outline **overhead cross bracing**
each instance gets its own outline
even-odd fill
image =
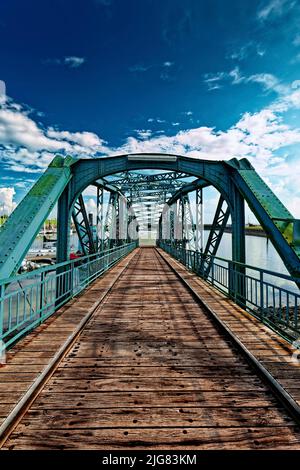
[[[196,193],[197,200],[202,202],[202,189],[210,185],[220,193],[231,219],[232,241],[232,260],[241,264],[245,263],[245,201],[267,234],[291,275],[295,278],[300,278],[300,221],[292,215],[259,176],[247,160],[212,161],[167,154],[132,154],[90,159],[57,156],[0,229],[0,245],[7,248],[0,253],[0,277],[4,279],[16,274],[25,256],[46,219],[57,203],[58,224],[57,243],[57,263],[65,262],[69,259],[71,218],[82,216],[75,224],[85,246],[84,252],[92,253],[103,248],[103,236],[110,246],[127,243],[143,229],[148,231],[153,222],[158,240],[162,237],[174,245],[199,251],[203,245],[203,237],[200,229],[202,222],[202,210],[190,211],[190,193]],[[95,241],[82,205],[82,193],[91,185],[97,186],[97,232]],[[102,190],[109,192],[114,203],[110,213],[103,213]],[[215,233],[211,240],[221,240],[225,223],[215,225],[212,229]],[[206,246],[203,253],[214,254],[215,248]],[[130,232],[128,228],[132,221],[137,228]],[[121,208],[126,197],[126,211]],[[169,204],[166,211],[164,203]],[[167,227],[160,227],[164,222]],[[123,232],[119,234],[119,227]]]
[[[123,172],[121,173],[112,175],[102,181],[102,183],[109,184],[114,187],[125,196],[130,206],[133,210],[139,225],[139,230],[141,234],[151,231],[155,233],[157,232],[160,215],[164,206],[171,197],[193,179],[190,175],[180,172],[149,173],[133,172]]]

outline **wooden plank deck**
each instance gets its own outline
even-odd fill
[[[298,362],[294,360],[293,355],[296,350],[293,346],[255,318],[224,295],[204,281],[186,269],[183,265],[163,251],[159,250],[161,254],[183,277],[217,315],[222,320],[247,348],[264,366],[300,406],[300,353]]]
[[[119,274],[124,269],[135,254],[131,253],[117,265],[112,268],[106,275],[100,278],[81,295],[77,297],[61,308],[51,317],[44,323],[18,342],[7,354],[7,362],[4,366],[0,367],[0,424],[19,401],[45,367],[53,357],[57,351],[74,331],[79,323],[86,314],[88,310],[93,308],[106,293]]]
[[[207,313],[197,303],[190,292],[153,248],[143,248],[132,254],[126,270],[97,309],[78,339],[5,444],[6,449],[259,449],[300,449],[300,431],[288,414],[278,403],[266,385],[255,373],[243,357],[217,327]],[[273,333],[245,316],[240,320],[242,311],[188,273],[178,262],[176,266],[216,308],[220,305],[220,314],[229,317],[239,333],[259,353],[262,362],[281,365],[282,354],[288,355],[288,349],[281,339],[277,341]],[[47,331],[20,345],[8,364],[15,368],[15,373],[21,374],[17,387],[20,393],[43,362],[48,360],[55,348],[47,348],[54,333]],[[12,372],[8,380],[2,382],[3,394],[17,390]],[[80,309],[89,309],[84,305],[85,299],[90,301],[91,293],[97,297],[98,280],[87,294],[81,297]],[[70,305],[69,317],[77,309],[78,301]],[[255,337],[261,332],[264,344]],[[287,368],[285,380],[291,382]],[[36,362],[33,358],[40,358],[41,362]]]

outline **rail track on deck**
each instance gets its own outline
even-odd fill
[[[64,344],[39,378],[2,424],[2,449],[10,449],[248,449],[300,449],[300,417],[299,406],[264,367],[214,313],[160,252],[154,248],[137,249],[131,260],[120,272],[99,304],[82,319],[76,330]]]

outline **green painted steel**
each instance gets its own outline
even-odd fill
[[[58,199],[58,227],[57,262],[67,261],[69,257],[69,243],[70,221],[75,202],[87,186],[103,184],[114,185],[114,181],[127,190],[130,183],[135,184],[137,198],[141,196],[141,191],[171,191],[171,203],[190,191],[196,190],[211,185],[217,189],[228,206],[232,222],[232,256],[234,261],[245,263],[245,224],[244,205],[246,201],[265,230],[292,276],[300,276],[300,222],[294,218],[262,180],[247,160],[209,161],[168,154],[133,154],[111,157],[88,159],[77,159],[56,157],[44,174],[15,210],[0,232],[0,245],[7,248],[0,254],[0,278],[8,277],[15,273],[44,221]],[[162,170],[166,173],[160,175],[144,175],[128,176],[130,171],[139,172],[139,170]],[[179,189],[174,193],[176,187],[171,180],[175,173],[181,175],[178,179]],[[182,186],[182,178],[186,176],[197,178],[195,181]],[[110,175],[116,175],[115,180],[107,181]],[[164,193],[161,199],[163,202],[167,193]],[[147,194],[143,200],[147,200]]]
[[[6,278],[16,273],[29,248],[36,237],[42,225],[66,186],[72,177],[72,166],[76,160],[71,157],[64,158],[56,156],[47,169],[17,207],[0,230],[0,245],[2,248],[0,254],[0,279]]]
[[[300,221],[292,216],[292,215],[262,179],[246,159],[238,160],[234,159],[225,163],[234,170],[231,170],[232,179],[235,185],[250,207],[274,245],[292,276],[300,276],[300,242],[299,231]]]
[[[72,216],[78,236],[81,247],[82,253],[86,255],[93,253],[97,251],[96,241],[94,241],[93,236],[92,229],[91,229],[83,198],[81,194],[74,205]]]
[[[131,243],[100,252],[85,256],[56,265],[46,267],[0,281],[0,344],[4,343],[6,348],[13,344],[31,330],[38,326],[50,316],[61,306],[84,290],[87,286],[108,270],[121,259],[137,247],[136,241]]]
[[[230,213],[227,205],[224,209],[224,200],[222,196],[220,196],[211,228],[207,241],[203,254],[202,260],[201,271],[203,271],[203,277],[207,278],[211,269],[212,265],[213,257],[216,256],[223,234],[227,224]]]

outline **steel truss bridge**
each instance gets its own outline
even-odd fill
[[[0,229],[0,351],[4,365],[0,370],[0,446],[7,448],[110,448],[158,448],[162,441],[169,448],[217,448],[300,448],[300,426],[300,367],[297,361],[300,303],[300,220],[296,220],[246,160],[209,161],[168,154],[131,154],[104,158],[84,159],[57,156]],[[283,261],[289,274],[277,273],[246,264],[245,233],[245,202],[249,206]],[[48,216],[57,206],[57,236],[56,263],[27,273],[19,274],[20,266]],[[211,229],[205,241],[203,235],[203,189],[211,186],[219,192],[219,198]],[[232,255],[230,259],[218,258],[217,251],[229,220],[231,225]],[[72,221],[78,236],[81,256],[70,260],[70,234]],[[95,223],[93,225],[85,203],[87,191],[96,197]],[[155,234],[156,247],[139,247],[139,240],[150,231]]]

